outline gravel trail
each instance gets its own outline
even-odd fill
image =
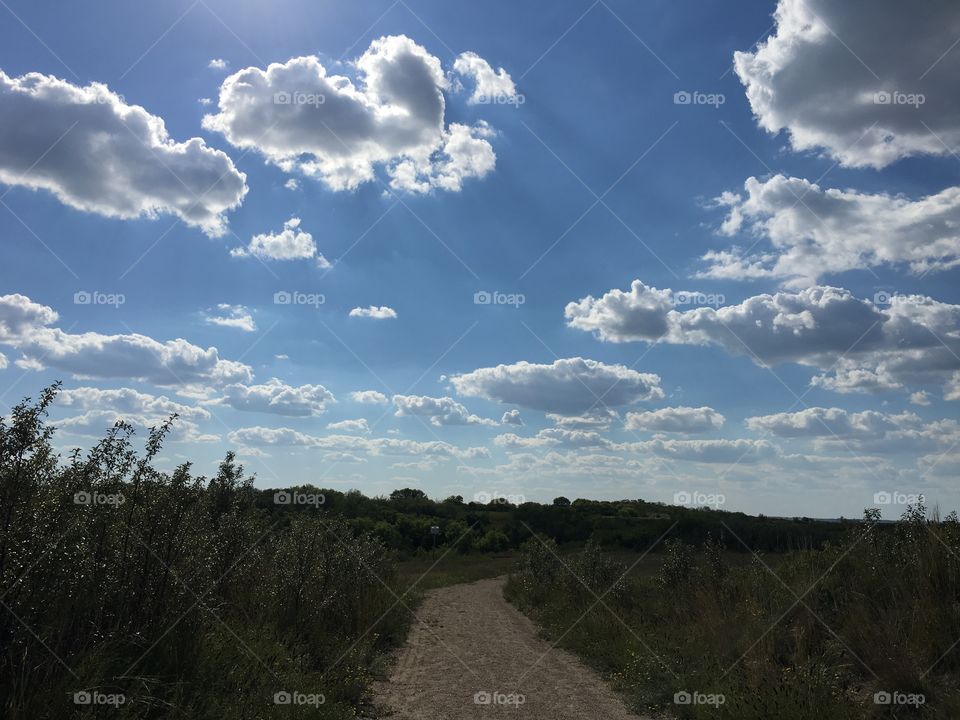
[[[375,683],[374,703],[387,711],[390,720],[456,720],[503,717],[528,720],[635,720],[640,716],[630,713],[617,695],[591,670],[570,654],[538,636],[533,623],[503,599],[502,590],[505,578],[501,577],[431,590],[416,614],[422,622],[416,621],[405,646],[399,650],[388,681]]]

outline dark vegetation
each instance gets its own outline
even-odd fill
[[[741,563],[713,537],[697,548],[678,539],[668,539],[656,572],[625,574],[627,566],[591,543],[580,553],[561,555],[552,539],[529,539],[507,586],[507,597],[535,618],[552,635],[606,675],[638,711],[667,712],[681,718],[727,718],[731,720],[833,720],[861,718],[960,718],[960,526],[954,513],[942,522],[921,506],[909,508],[897,524],[879,524],[877,510],[867,510],[862,524],[846,528],[844,536],[818,550],[795,551],[775,559],[760,553]],[[723,695],[723,703],[679,704],[697,692],[702,702]]]
[[[14,720],[83,717],[144,718],[346,718],[366,715],[370,680],[382,670],[383,654],[403,640],[422,590],[505,573],[520,559],[508,585],[508,597],[627,692],[636,706],[690,717],[821,718],[887,717],[867,699],[880,690],[926,693],[925,717],[960,717],[957,653],[947,652],[960,635],[960,528],[955,521],[930,522],[915,508],[898,524],[880,524],[874,514],[859,522],[769,518],[635,501],[604,502],[558,498],[551,505],[465,502],[461,496],[435,502],[416,489],[401,489],[382,499],[306,486],[259,491],[230,453],[212,478],[195,474],[188,463],[164,473],[153,467],[170,424],[154,429],[137,453],[130,428],[121,422],[88,452],[57,455],[46,413],[58,390],[52,386],[34,403],[24,401],[0,422],[0,716]],[[672,694],[683,690],[725,693],[721,709],[671,706]],[[651,545],[655,549],[625,577],[622,572]],[[276,705],[277,693],[290,693],[292,703]]]

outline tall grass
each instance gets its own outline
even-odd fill
[[[402,636],[408,618],[384,584],[392,584],[392,565],[382,544],[368,534],[358,534],[342,519],[323,515],[322,509],[284,515],[255,507],[256,491],[230,453],[212,478],[195,475],[187,463],[166,474],[152,466],[170,424],[151,431],[142,455],[133,450],[130,427],[120,423],[88,453],[61,459],[51,446],[53,431],[44,418],[58,388],[52,386],[34,403],[20,403],[0,426],[0,713],[11,720],[67,717],[191,718],[353,717],[366,692],[371,664],[379,651]],[[291,693],[291,705],[274,704],[276,693]]]
[[[529,540],[507,585],[507,596],[541,623],[561,644],[583,655],[623,691],[637,710],[666,711],[683,718],[818,720],[900,717],[960,718],[960,597],[960,527],[954,514],[942,522],[921,506],[910,508],[896,525],[879,525],[877,511],[867,510],[864,521],[843,540],[818,551],[789,552],[774,566],[761,555],[745,566],[729,567],[719,543],[710,539],[701,549],[668,540],[660,571],[653,576],[623,574],[627,567],[590,547],[581,554],[559,558],[551,540]],[[700,704],[684,702],[698,692]]]

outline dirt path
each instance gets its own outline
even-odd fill
[[[405,647],[400,650],[389,680],[375,684],[375,704],[389,711],[391,720],[463,720],[471,718],[512,717],[526,720],[637,719],[597,675],[565,651],[537,636],[534,624],[502,598],[503,577],[431,590],[416,615],[424,622],[416,622]]]

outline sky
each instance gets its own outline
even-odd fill
[[[946,511],[958,507],[960,458],[960,189],[959,6],[942,0],[914,7],[891,0],[672,1],[562,0],[544,9],[514,2],[218,0],[63,5],[4,0],[0,2],[0,396],[3,411],[58,379],[64,388],[51,413],[58,448],[89,447],[120,417],[144,434],[174,412],[180,415],[158,462],[163,469],[188,461],[210,475],[227,450],[234,450],[262,488],[305,483],[378,495],[414,486],[434,497],[642,499],[786,516],[850,517],[876,505],[891,519],[921,496]]]

